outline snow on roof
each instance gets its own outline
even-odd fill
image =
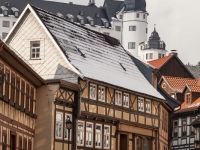
[[[121,87],[126,89],[144,94],[155,97],[161,99],[165,99],[153,87],[145,78],[139,70],[126,52],[120,44],[118,40],[109,36],[96,32],[75,24],[57,16],[32,6],[37,13],[39,17],[54,38],[57,43],[72,65],[76,67],[80,71],[84,77]],[[120,64],[122,64],[125,69],[124,70]]]

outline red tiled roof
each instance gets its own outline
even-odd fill
[[[164,77],[167,81],[170,86],[177,92],[182,92],[185,87],[186,84],[191,85],[197,85],[197,79],[186,78],[178,77],[164,76]]]
[[[148,63],[152,65],[156,68],[158,69],[162,66],[163,66],[164,63],[168,61],[166,60],[168,60],[174,55],[168,55],[168,56],[158,59],[152,61],[148,61]]]
[[[192,93],[193,92],[200,92],[200,86],[196,85],[188,85]]]
[[[196,109],[199,105],[200,107],[200,97],[191,104],[186,105],[184,101],[181,105],[181,109],[180,109],[174,113],[188,112],[186,111],[188,111]]]

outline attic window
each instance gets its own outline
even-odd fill
[[[19,10],[17,8],[13,7],[11,9],[15,17],[18,17],[19,15]]]
[[[94,24],[94,20],[89,16],[88,15],[87,19],[91,26],[95,25]]]
[[[185,102],[186,104],[190,104],[191,102],[191,94],[189,93],[188,92],[185,96]]]
[[[99,15],[101,14],[97,13],[94,15],[98,18],[101,16]]]
[[[81,11],[78,13],[82,16],[85,14],[83,13],[85,12]]]
[[[64,18],[63,14],[62,14],[58,12],[58,13],[55,14],[58,16]]]
[[[68,17],[66,18],[72,22],[74,22],[74,16],[70,14],[65,15]]]
[[[105,27],[108,28],[109,26],[108,20],[104,18],[101,18],[102,21]]]
[[[84,23],[84,18],[82,16],[78,15],[77,17],[81,25],[85,24]]]
[[[85,54],[83,54],[81,50],[77,47],[76,46],[77,51],[81,54],[82,57],[86,58]]]
[[[7,16],[8,14],[8,10],[5,6],[1,6],[1,9],[4,16]]]
[[[123,65],[122,63],[119,63],[121,67],[122,67],[125,72],[126,70],[126,69]]]

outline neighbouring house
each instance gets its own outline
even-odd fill
[[[193,74],[195,78],[200,78],[200,65],[195,65],[195,66],[188,64],[186,64],[187,69]]]
[[[194,142],[195,146],[194,150],[199,150],[200,148],[200,119],[199,114],[198,116],[192,123],[193,126],[195,131],[195,138]]]
[[[162,142],[164,149],[168,149],[168,145],[167,141],[168,135],[168,110],[170,110],[168,103],[164,98],[144,77],[135,64],[121,45],[118,40],[107,35],[97,32],[76,24],[56,15],[33,6],[28,5],[5,40],[10,47],[15,48],[16,52],[32,66],[40,76],[47,80],[47,86],[39,88],[37,108],[38,117],[36,123],[35,139],[34,150],[42,150],[46,149],[51,150],[56,149],[63,150],[70,146],[72,150],[95,149],[126,150],[130,149],[147,150],[160,150],[159,145]],[[69,135],[65,125],[65,120],[70,120],[74,123]],[[166,128],[160,134],[160,123]],[[161,107],[167,111],[163,111],[162,118],[159,111]],[[164,137],[165,141],[162,141],[160,136]]]
[[[20,58],[16,55],[10,47],[0,40],[0,69],[1,75],[0,79],[2,84],[0,86],[0,145],[0,149],[5,150],[9,149],[10,150],[25,150],[23,149],[33,150],[35,133],[35,123],[37,119],[36,108],[37,99],[36,97],[37,89],[46,83],[44,80]]]

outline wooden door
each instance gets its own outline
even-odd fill
[[[11,146],[10,150],[16,150],[16,136],[12,134],[11,133],[10,142],[10,148]]]
[[[123,134],[120,134],[120,150],[128,150],[128,145],[127,147],[128,142],[127,139],[127,135]]]

